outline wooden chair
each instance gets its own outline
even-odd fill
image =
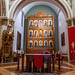
[[[55,55],[55,61],[56,61],[60,60],[62,64],[63,64],[63,59],[61,54],[59,53],[57,52]],[[60,59],[58,58],[59,56],[58,55],[60,54]]]
[[[68,61],[68,54],[66,53],[62,53],[62,58],[66,61]]]
[[[48,51],[44,51],[43,54],[50,54],[50,52]]]

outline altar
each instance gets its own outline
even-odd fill
[[[38,73],[36,72],[41,73],[51,73],[55,71],[55,55],[53,54],[25,54],[27,55],[22,54],[21,58],[22,56],[22,63],[20,64],[19,58],[21,57],[18,57],[18,65],[17,69],[19,69],[20,67],[20,65],[22,65],[21,68],[21,71],[24,72],[29,72],[34,73],[32,72]],[[60,53],[58,56],[58,70],[60,70],[61,69],[60,64]],[[25,65],[24,62],[25,58],[23,57],[26,56],[26,66],[23,65]]]

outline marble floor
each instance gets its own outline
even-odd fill
[[[55,69],[57,70],[55,72],[59,75],[75,75],[75,61],[71,63],[69,63],[65,61],[63,61],[63,66],[62,64],[61,69],[59,72],[58,69],[57,64]],[[19,71],[17,71],[17,65],[13,65],[15,64],[11,65],[0,65],[0,75],[17,75],[21,72]],[[42,75],[42,74],[41,73],[41,75]]]

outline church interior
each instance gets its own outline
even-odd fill
[[[0,75],[75,75],[75,1],[73,0],[0,0]]]

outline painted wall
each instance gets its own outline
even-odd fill
[[[60,21],[58,21],[59,27],[58,25],[59,35],[59,49],[60,51],[61,49],[62,53],[67,53],[68,49],[68,34],[67,25],[65,17],[61,11],[59,14],[58,20]],[[61,35],[64,31],[65,33],[65,46],[61,46]]]
[[[59,50],[59,46],[58,37],[58,18],[57,20],[58,17],[54,10],[51,8],[47,6],[43,5],[39,5],[35,6],[29,10],[25,17],[25,25],[24,29],[25,27],[24,32],[24,41],[25,39],[24,44],[24,50],[26,53],[27,40],[27,24],[28,26],[27,22],[28,23],[27,19],[28,15],[31,16],[29,15],[34,15],[38,12],[40,11],[44,11],[44,12],[48,14],[46,15],[52,14],[50,15],[54,15],[55,20],[54,18],[55,24],[55,47],[56,51]],[[25,10],[24,9],[24,11],[25,11]]]
[[[21,10],[17,17],[15,22],[14,29],[14,42],[13,46],[14,44],[13,50],[16,51],[18,50],[16,50],[17,48],[17,32],[18,30],[21,34],[21,49],[23,49],[23,32],[24,28],[23,30],[24,27],[23,27],[21,26],[22,14],[22,13]],[[23,26],[24,26],[24,16],[23,17]]]

